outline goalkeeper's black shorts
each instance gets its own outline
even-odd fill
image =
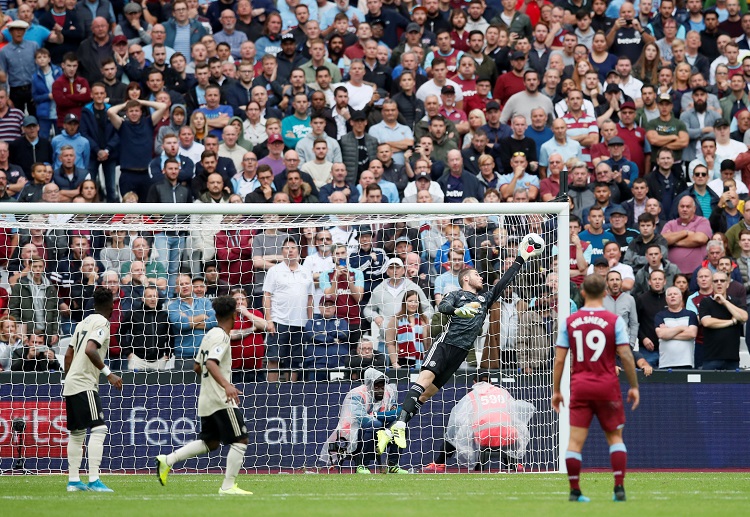
[[[432,384],[438,388],[442,388],[452,377],[465,360],[468,354],[468,350],[453,346],[441,341],[430,348],[423,362],[422,369],[430,371],[435,374],[435,378]]]

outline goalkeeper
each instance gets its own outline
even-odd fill
[[[524,237],[519,247],[519,254],[511,266],[489,292],[480,294],[484,282],[477,269],[469,268],[460,271],[458,278],[460,289],[449,293],[441,301],[438,307],[438,311],[449,316],[448,323],[442,333],[435,341],[424,359],[422,368],[416,382],[410,387],[397,420],[390,428],[378,431],[377,436],[377,452],[381,454],[392,440],[399,448],[406,448],[406,424],[416,415],[423,404],[438,392],[454,374],[466,358],[476,338],[480,335],[485,318],[491,306],[498,300],[528,259],[540,255],[544,248],[544,241],[537,234],[530,234]]]

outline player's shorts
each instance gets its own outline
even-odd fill
[[[215,441],[217,440],[226,445],[238,442],[242,439],[248,437],[247,430],[242,411],[237,408],[228,408],[217,411],[206,417],[201,417],[201,431],[198,438],[206,442]]]
[[[576,427],[589,428],[594,415],[596,415],[602,429],[606,432],[614,431],[624,426],[625,422],[625,415],[623,402],[620,398],[619,400],[579,400],[581,401],[571,400],[569,405],[570,421],[570,425]]]
[[[268,334],[266,346],[266,357],[268,361],[278,361],[281,368],[301,369],[303,354],[302,340],[305,328],[274,323],[276,332],[272,334]]]
[[[67,426],[68,431],[85,430],[91,428],[105,425],[103,411],[100,397],[98,393],[94,391],[86,391],[65,397]]]
[[[435,378],[432,383],[436,388],[441,388],[451,379],[468,355],[468,350],[460,348],[441,342],[429,349],[429,351],[423,361],[422,370],[430,371],[435,374]]]

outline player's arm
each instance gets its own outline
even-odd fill
[[[196,360],[193,364],[193,370],[196,374],[200,376],[201,374],[202,369],[200,363],[199,364]]]
[[[85,351],[87,357],[98,370],[105,374],[109,383],[119,390],[122,390],[122,379],[118,376],[110,371],[108,367],[105,366],[98,352],[101,345],[93,340],[88,340]],[[66,353],[66,363],[67,361],[67,351]],[[71,355],[71,361],[72,359],[72,353]]]
[[[70,368],[74,355],[74,350],[72,346],[69,346],[67,350],[66,351],[64,358],[64,373],[67,374]]]
[[[208,359],[205,364],[208,372],[213,378],[225,391],[227,399],[225,400],[228,402],[233,402],[239,406],[239,391],[228,380],[224,378],[221,372],[218,361],[215,359]]]
[[[632,403],[631,409],[634,410],[639,406],[639,391],[634,359],[629,344],[627,344],[618,345],[616,350],[627,378],[630,388],[628,392],[627,401]],[[555,366],[557,369],[557,362]]]

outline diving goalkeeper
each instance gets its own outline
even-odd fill
[[[483,286],[483,281],[477,270],[473,268],[464,269],[459,273],[458,282],[461,288],[446,295],[437,307],[440,312],[449,316],[448,323],[442,333],[433,344],[423,361],[423,365],[417,380],[410,388],[407,394],[397,421],[388,429],[377,431],[377,452],[381,455],[392,440],[399,448],[406,448],[406,425],[418,412],[421,406],[439,391],[451,378],[466,358],[476,338],[480,335],[485,318],[491,306],[498,300],[528,259],[540,255],[544,249],[544,242],[541,237],[535,234],[529,234],[524,237],[519,246],[519,253],[515,261],[488,293],[479,293]]]

